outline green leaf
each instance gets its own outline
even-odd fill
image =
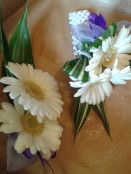
[[[117,26],[116,23],[112,23],[102,34],[99,38],[98,36],[98,40],[97,38],[92,44],[87,43],[89,42],[85,42],[81,43],[84,45],[82,47],[84,51],[90,52],[88,51],[93,47],[94,47],[98,48],[102,43],[102,41],[106,39],[110,36],[115,36],[117,30]]]
[[[81,55],[75,59],[69,61],[64,65],[63,70],[70,76],[72,76],[79,80],[84,81],[82,82],[87,82],[89,77],[89,73],[85,71],[85,67],[89,64],[88,62],[88,58],[82,55]]]
[[[110,36],[115,36],[117,30],[117,26],[116,23],[112,23],[103,33],[97,40],[96,38],[96,40],[92,45],[92,47],[96,47],[97,49],[101,44],[103,39],[104,41],[106,39]]]
[[[94,108],[96,112],[101,120],[104,127],[109,137],[112,139],[111,136],[110,132],[109,123],[106,116],[103,103],[102,101],[100,104],[94,106]]]
[[[76,101],[76,110],[74,118],[74,139],[75,139],[81,129],[90,113],[92,106],[92,105],[87,104],[89,103],[82,103],[80,102],[80,98],[77,98]]]
[[[7,40],[5,34],[3,30],[2,23],[2,17],[1,4],[1,0],[0,3],[0,48],[2,55],[2,76],[6,76],[6,75],[10,74],[7,68],[6,67],[8,61],[12,61],[11,60],[9,52],[9,48]]]
[[[18,24],[14,33],[10,41],[9,46],[10,53],[12,60],[12,62],[17,63],[28,63],[34,65],[32,51],[31,43],[28,29],[27,24],[27,6],[25,10],[25,11],[21,19]]]
[[[79,60],[79,58],[77,58],[66,62],[64,66],[63,65],[63,70],[69,75],[72,70]]]
[[[89,51],[92,45],[92,43],[84,41],[82,43],[82,49],[83,51],[87,51],[89,54]]]

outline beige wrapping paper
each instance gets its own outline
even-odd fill
[[[55,0],[30,0],[29,4],[28,25],[30,32],[34,58],[36,67],[48,72],[55,77],[58,82],[64,103],[64,110],[59,121],[64,128],[64,132],[61,139],[62,143],[55,159],[51,159],[49,162],[53,168],[56,174],[131,174],[131,98],[131,82],[129,82],[125,85],[121,86],[114,86],[114,91],[109,98],[106,99],[105,104],[105,109],[110,123],[110,127],[113,141],[108,137],[100,121],[93,111],[91,112],[90,116],[78,136],[73,147],[73,119],[75,108],[73,95],[75,90],[71,89],[68,83],[69,81],[68,76],[62,71],[62,67],[66,61],[73,58],[73,53],[70,30],[68,20],[68,13],[74,11],[86,9],[92,12],[101,13],[105,16],[109,24],[112,22],[126,19],[131,21],[131,0]],[[7,174],[6,167],[6,143],[7,137],[1,133],[0,136],[0,174]],[[38,159],[37,162],[23,170],[10,173],[13,174],[44,174],[44,171],[40,161]],[[22,9],[12,16],[4,23],[4,28],[9,38],[20,16],[24,9]],[[0,101],[7,100],[0,90]],[[50,169],[46,166],[45,174],[51,174]]]

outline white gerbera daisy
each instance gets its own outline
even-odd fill
[[[9,70],[16,78],[12,77],[3,77],[0,81],[1,82],[9,86],[5,87],[3,91],[5,92],[9,92],[10,99],[14,99],[18,97],[18,100],[19,104],[23,105],[24,109],[30,111],[32,115],[37,115],[39,121],[40,123],[43,119],[43,118],[47,117],[52,120],[56,120],[60,115],[62,111],[62,107],[63,103],[61,99],[61,95],[58,92],[58,87],[56,82],[54,78],[46,72],[42,72],[41,70],[35,69],[34,69],[32,65],[28,64],[29,65],[23,64],[15,64],[10,62],[7,67]]]
[[[131,28],[125,28],[125,26],[123,26],[118,34],[114,37],[109,37],[105,40],[102,43],[102,47],[101,45],[98,49],[94,48],[93,48],[89,51],[93,52],[93,60],[92,58],[89,62],[89,65],[84,69],[92,74],[100,74],[101,72],[102,67],[105,67],[112,68],[114,63],[117,58],[118,60],[118,67],[119,69],[123,69],[124,67],[129,65],[129,60],[131,60],[131,56],[126,54],[131,52],[131,36],[130,31],[131,33]]]
[[[53,121],[45,119],[42,123],[37,122],[37,117],[32,116],[29,112],[25,113],[23,108],[22,106],[18,104],[17,100],[14,100],[14,106],[8,102],[2,103],[2,108],[4,108],[0,110],[0,122],[4,123],[0,126],[0,132],[3,132],[8,134],[11,133],[18,133],[18,137],[17,138],[14,146],[15,150],[19,153],[21,153],[27,149],[28,147],[33,155],[35,155],[38,151],[42,152],[45,159],[49,159],[51,157],[51,153],[59,149],[61,142],[59,138],[61,137],[63,129],[58,123],[57,121]]]
[[[118,85],[126,84],[127,82],[125,81],[130,80],[131,80],[131,70],[130,66],[128,66],[126,67],[121,70],[116,67],[115,66],[112,70],[108,68],[106,68],[102,74],[100,76],[101,79],[106,76],[113,84]],[[119,63],[117,62],[117,60],[115,64]]]
[[[99,103],[104,101],[106,96],[109,97],[112,91],[113,91],[112,86],[108,79],[110,77],[105,75],[105,79],[103,75],[103,77],[99,77],[95,75],[93,76],[92,76],[89,82],[79,85],[79,89],[80,88],[74,96],[75,97],[81,97],[80,99],[81,103],[88,102],[89,104],[93,104],[94,105],[99,104]]]

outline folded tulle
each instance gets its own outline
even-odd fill
[[[100,27],[96,25],[89,22],[90,23],[85,22],[84,23],[77,25],[70,25],[72,34],[77,38],[75,39],[77,39],[82,42],[86,41],[90,42],[94,42],[96,39],[97,38],[104,32],[104,31],[105,30]]]

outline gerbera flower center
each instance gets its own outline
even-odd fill
[[[32,82],[26,82],[24,86],[27,93],[29,93],[31,97],[36,98],[38,100],[43,100],[44,96],[44,93],[40,86],[39,87],[36,83]]]
[[[105,53],[102,60],[101,65],[105,67],[109,67],[113,65],[116,57],[116,52],[118,51],[114,48],[110,48],[107,53]]]
[[[29,113],[24,115],[21,117],[21,122],[23,129],[23,130],[32,135],[37,135],[41,134],[42,130],[43,132],[44,124],[43,123],[39,123],[36,116],[33,116]]]

